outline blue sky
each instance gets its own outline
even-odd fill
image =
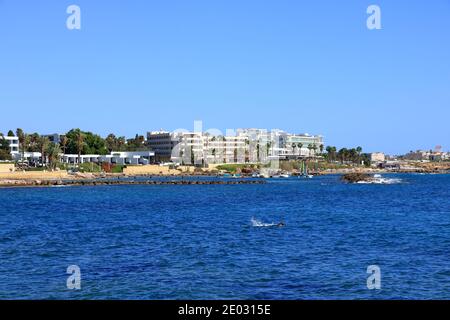
[[[278,128],[293,132],[325,135],[326,143],[340,147],[361,145],[364,150],[400,153],[421,148],[429,149],[439,144],[447,151],[450,147],[450,0],[418,1],[372,1],[226,0],[110,1],[98,0],[48,1],[0,0],[0,131],[21,127],[27,132],[62,133],[73,127],[78,127],[105,135],[111,132],[128,136],[162,128],[169,130],[180,128],[193,129],[193,120],[203,120],[204,129],[217,128],[221,130],[245,127]],[[372,4],[380,5],[382,14],[382,30],[367,30],[366,25],[366,8]],[[71,3],[81,7],[81,30],[66,29],[67,8]]]

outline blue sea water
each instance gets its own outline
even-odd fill
[[[450,299],[450,175],[402,175],[393,176],[402,179],[400,183],[382,185],[342,184],[337,176],[325,176],[312,179],[272,179],[262,185],[149,185],[42,188],[0,188],[0,299],[317,299]],[[81,290],[69,290],[66,286],[68,265],[78,265],[81,270]],[[381,270],[381,290],[367,289],[368,265],[378,265]],[[285,221],[286,227],[252,227],[251,217],[267,223]]]

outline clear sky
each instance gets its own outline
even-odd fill
[[[194,120],[203,120],[204,129],[216,128],[222,130],[244,127],[277,128],[292,132],[324,135],[327,144],[351,147],[359,145],[366,151],[383,151],[389,153],[401,153],[421,148],[429,149],[439,144],[450,150],[450,0],[416,1],[317,0],[313,1],[287,0],[115,0],[42,0],[38,1],[0,0],[0,132],[20,127],[28,132],[63,133],[75,126],[104,135],[111,132],[128,136],[162,128],[169,130],[181,128],[192,129]],[[367,7],[372,4],[380,5],[382,15],[382,30],[367,30]],[[66,29],[67,6],[75,4],[81,7],[81,30]]]

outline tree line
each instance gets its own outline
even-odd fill
[[[347,148],[342,148],[338,150],[335,146],[327,146],[325,150],[327,151],[324,155],[328,162],[340,162],[341,164],[348,163],[360,164],[364,162],[366,165],[370,164],[370,157],[366,154],[362,153],[362,147],[358,146],[359,147],[349,149]]]
[[[27,133],[19,127],[15,132],[9,130],[7,136],[17,136],[19,143],[19,150],[22,156],[22,162],[26,152],[37,152],[41,153],[41,163],[53,168],[55,168],[61,153],[68,154],[77,154],[79,162],[81,155],[88,154],[92,154],[105,155],[113,151],[136,151],[149,150],[145,144],[145,140],[144,136],[136,134],[135,138],[127,139],[124,137],[117,137],[112,133],[108,135],[104,140],[100,135],[87,131],[83,131],[78,128],[71,130],[64,134],[59,136],[59,142],[51,142],[48,136],[40,135],[37,133]],[[8,142],[0,132],[0,160],[11,160]]]

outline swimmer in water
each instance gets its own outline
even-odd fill
[[[275,226],[280,227],[284,227],[285,225],[285,223],[284,222],[280,222]]]

